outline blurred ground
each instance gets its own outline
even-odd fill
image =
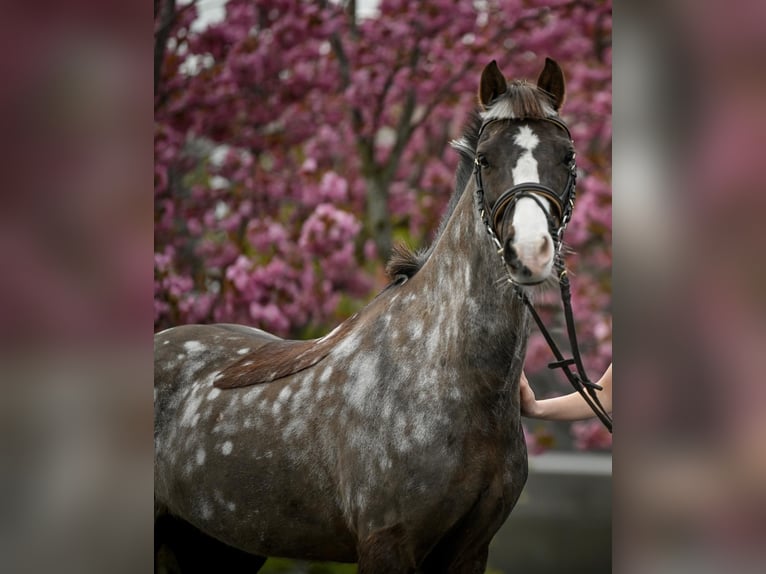
[[[555,572],[589,572],[593,574],[607,574],[612,572],[611,527],[612,498],[611,479],[611,456],[607,454],[550,452],[530,458],[530,473],[527,484],[518,504],[495,538],[490,548],[489,566],[497,571],[509,574],[520,571],[529,574],[545,574]]]

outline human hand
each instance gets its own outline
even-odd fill
[[[520,378],[521,414],[528,417],[535,417],[539,416],[539,404],[533,391],[523,371],[522,372]]]

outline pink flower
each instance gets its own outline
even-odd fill
[[[245,256],[240,255],[233,264],[228,267],[226,271],[226,278],[230,280],[239,291],[244,291],[249,283],[251,279],[250,275],[251,271],[251,264]]]
[[[582,450],[610,449],[612,445],[612,436],[599,420],[579,421],[572,424],[571,431],[574,440],[574,444],[577,449]]]
[[[324,201],[336,203],[345,202],[348,198],[348,184],[347,180],[339,176],[334,172],[330,171],[325,173],[322,177],[319,188],[320,197]]]

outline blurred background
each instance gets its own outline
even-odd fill
[[[0,227],[3,279],[0,283],[0,381],[0,568],[5,572],[151,571],[152,565],[151,331],[172,323],[232,318],[293,336],[312,336],[328,329],[379,290],[389,241],[426,245],[451,189],[455,154],[444,144],[458,133],[485,61],[496,58],[507,76],[536,78],[545,55],[558,59],[567,73],[569,96],[563,115],[574,129],[581,173],[576,219],[567,230],[578,327],[588,351],[586,366],[593,379],[618,354],[615,444],[603,442],[594,426],[528,424],[531,476],[523,498],[492,546],[492,569],[508,573],[547,555],[589,561],[595,571],[629,572],[761,572],[766,564],[766,461],[763,375],[758,363],[766,342],[762,261],[765,195],[760,175],[766,134],[763,3],[752,0],[619,3],[612,22],[610,4],[599,2],[378,3],[215,2],[142,7],[108,2],[10,3],[0,23],[4,88],[0,93],[3,188]],[[530,352],[528,371],[538,395],[565,393],[563,382],[544,373],[545,351]],[[552,301],[542,301],[551,323],[561,322]],[[273,563],[272,568],[314,568]]]
[[[574,306],[586,359],[595,381],[611,360],[611,2],[429,1],[308,2],[290,1],[202,1],[185,3],[159,2],[155,24],[155,330],[186,323],[223,322],[249,324],[289,338],[321,337],[367,302],[389,282],[382,271],[396,241],[421,249],[430,243],[453,189],[458,156],[448,143],[461,137],[469,112],[475,107],[481,69],[494,58],[508,77],[535,80],[548,56],[557,60],[567,75],[567,100],[563,113],[578,147],[578,202],[566,236],[574,288]],[[529,487],[507,530],[496,538],[490,565],[502,572],[516,566],[528,572],[546,572],[568,566],[607,572],[610,564],[609,451],[612,438],[597,420],[568,424],[531,423],[525,431],[533,455],[546,454],[544,466],[533,462]],[[543,371],[553,358],[540,334],[534,334],[525,367],[540,397],[569,392],[566,381]],[[549,323],[562,334],[557,290],[539,303]],[[593,529],[573,528],[579,516],[590,516]],[[597,450],[601,456],[567,457],[574,450]]]
[[[158,5],[155,42],[155,329],[197,322],[237,322],[253,325],[286,337],[305,338],[323,335],[370,300],[389,281],[382,272],[395,241],[420,249],[429,244],[453,189],[458,156],[448,143],[460,137],[469,112],[475,107],[481,69],[494,58],[509,77],[536,79],[547,55],[557,60],[566,72],[568,98],[563,112],[578,146],[578,205],[565,238],[572,252],[567,260],[575,278],[574,306],[587,359],[596,380],[611,360],[611,2],[550,2],[320,2],[227,0]],[[526,365],[542,394],[561,390],[540,371],[552,357],[541,336],[534,336]],[[572,428],[576,448],[608,447],[611,441],[598,424],[582,423]],[[573,440],[537,424],[529,433],[541,449],[555,444],[571,449]],[[559,325],[557,291],[540,303],[548,320]]]

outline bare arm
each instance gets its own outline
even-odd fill
[[[579,393],[575,392],[559,397],[549,399],[537,400],[523,372],[521,378],[521,409],[522,415],[531,418],[562,421],[581,420],[596,416]],[[597,383],[603,387],[603,391],[597,391],[599,399],[608,413],[612,412],[612,365],[610,364],[606,371]]]

